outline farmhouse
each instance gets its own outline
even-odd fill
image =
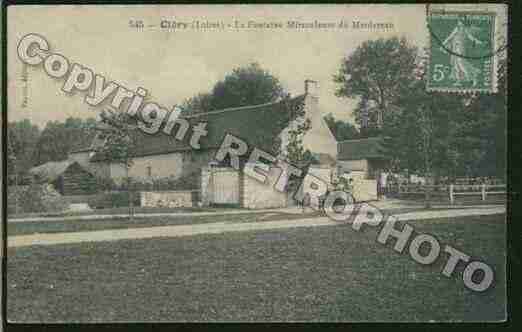
[[[252,208],[263,208],[284,207],[295,203],[290,194],[274,188],[282,173],[280,168],[273,167],[268,171],[266,183],[262,183],[245,174],[244,167],[262,167],[266,165],[246,165],[247,157],[254,148],[260,149],[285,161],[291,132],[305,121],[309,121],[310,128],[301,139],[303,148],[310,151],[314,160],[308,171],[331,185],[339,175],[356,175],[357,198],[361,200],[371,200],[376,198],[376,177],[379,171],[386,167],[387,162],[383,154],[382,141],[378,138],[372,138],[337,142],[323,118],[318,102],[317,88],[312,81],[305,81],[305,94],[273,103],[225,109],[185,116],[175,122],[171,135],[160,130],[154,136],[137,129],[137,145],[129,175],[135,180],[147,182],[156,179],[181,179],[189,187],[179,188],[187,191],[184,196],[190,197],[197,190],[198,199],[203,205],[222,204]],[[126,177],[126,171],[123,166],[107,158],[99,149],[105,142],[101,134],[97,134],[80,146],[70,151],[68,161],[52,162],[33,168],[30,172],[55,185],[63,195],[86,195],[92,193],[96,178],[109,178],[121,183]],[[245,142],[250,147],[244,158],[240,158],[240,170],[232,169],[228,157],[220,162],[214,158],[228,133]],[[200,124],[206,125],[207,134],[199,138],[199,149],[195,149],[189,140]],[[181,197],[182,193],[166,192],[158,196],[156,200],[170,200]],[[175,136],[179,131],[189,130],[182,140]],[[304,116],[295,117],[298,113]]]
[[[275,155],[279,152],[284,158],[289,140],[290,132],[306,119],[310,121],[311,127],[302,138],[302,148],[310,150],[317,161],[310,171],[329,183],[335,168],[335,162],[337,158],[337,143],[326,123],[319,108],[316,85],[311,81],[305,81],[305,94],[277,102],[251,106],[240,107],[195,114],[182,117],[190,123],[190,131],[198,123],[206,123],[207,134],[200,139],[200,149],[192,148],[189,141],[192,133],[188,132],[183,140],[178,140],[175,136],[166,134],[162,131],[154,135],[150,135],[138,130],[139,139],[132,167],[128,170],[131,177],[142,180],[168,177],[176,179],[186,177],[195,179],[192,187],[201,191],[201,201],[205,204],[228,204],[251,208],[283,207],[290,203],[287,195],[277,191],[268,183],[263,184],[229,167],[228,161],[220,164],[213,159],[226,134],[231,134],[245,141],[251,149],[258,148]],[[96,149],[104,141],[98,135],[88,146],[73,151],[69,157],[100,177],[109,177],[117,181],[123,180],[126,173],[124,167],[111,161]],[[280,172],[276,167],[270,171],[269,182],[276,182]],[[302,119],[295,119],[298,109],[305,113]]]

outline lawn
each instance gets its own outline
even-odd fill
[[[412,260],[406,252],[399,254],[392,250],[393,241],[384,246],[376,242],[377,230],[369,228],[358,233],[346,225],[232,233],[175,238],[136,240],[67,245],[8,248],[7,295],[7,317],[10,321],[35,322],[168,321],[472,321],[504,320],[505,316],[505,215],[425,220],[410,223],[417,231],[434,235],[444,244],[449,244],[477,259],[485,261],[496,270],[495,285],[484,293],[475,293],[465,288],[461,279],[462,266],[458,266],[453,277],[447,278],[439,274],[446,259],[439,259],[433,266],[422,266]]]

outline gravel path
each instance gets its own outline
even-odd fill
[[[47,245],[103,241],[111,241],[129,239],[137,239],[163,237],[173,237],[192,236],[202,234],[216,234],[228,232],[235,232],[286,228],[340,225],[327,217],[314,218],[243,223],[224,222],[187,225],[163,226],[140,228],[119,229],[83,232],[56,233],[13,236],[8,238],[8,247],[18,247],[36,245]],[[396,215],[398,219],[403,221],[455,217],[498,214],[506,213],[505,207],[500,206],[489,208],[473,208],[415,212]],[[367,218],[366,213],[359,217]]]

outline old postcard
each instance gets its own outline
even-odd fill
[[[504,4],[329,5],[8,5],[7,10],[7,147],[7,254],[6,275],[7,320],[14,323],[177,322],[497,322],[506,321],[506,146],[508,47],[508,6]]]

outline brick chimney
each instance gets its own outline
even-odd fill
[[[305,94],[315,97],[319,96],[318,95],[318,88],[319,90],[318,82],[313,80],[307,79],[304,81],[305,87]]]

